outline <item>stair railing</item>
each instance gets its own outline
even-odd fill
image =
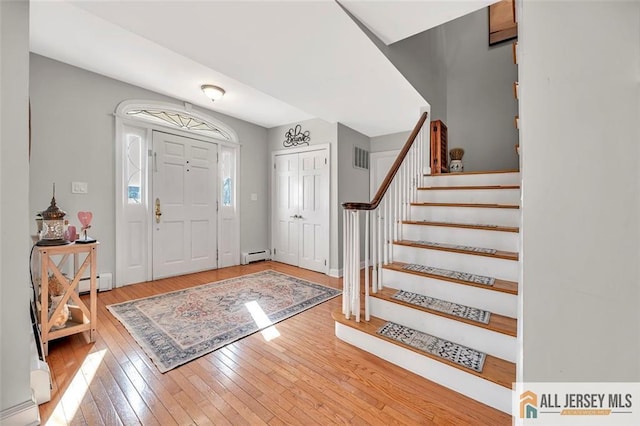
[[[370,321],[370,292],[377,293],[382,287],[382,266],[393,262],[393,242],[402,238],[402,221],[409,220],[411,203],[417,200],[417,190],[426,166],[430,165],[430,154],[429,129],[425,125],[427,113],[423,112],[416,125],[378,190],[370,203],[354,202],[343,202],[343,313],[348,320],[354,314],[356,322],[360,322],[361,310],[361,238],[360,215],[364,212],[364,282],[365,298],[364,302],[365,320]]]

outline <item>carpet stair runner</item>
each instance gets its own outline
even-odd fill
[[[518,261],[518,253],[498,250],[489,248],[478,247],[458,245],[420,240],[418,241],[408,240],[393,241],[395,245],[400,245],[412,247],[421,248],[473,255],[488,256],[502,259]]]
[[[454,271],[446,271],[441,274],[436,273],[437,271],[428,272],[426,265],[417,265],[426,268],[422,270],[409,268],[412,264],[401,262],[394,262],[382,267],[385,269],[426,277],[435,278],[439,280],[447,281],[453,283],[477,287],[486,288],[487,290],[498,291],[517,295],[518,286],[516,282],[497,279],[490,277],[485,277],[491,279],[486,281],[493,283],[490,285],[469,279],[463,279]]]
[[[429,358],[478,377],[498,385],[504,388],[511,389],[512,384],[515,380],[516,371],[515,364],[493,356],[486,354],[481,372],[475,371],[451,360],[435,355],[429,352],[420,350],[415,347],[378,333],[378,331],[388,323],[388,321],[373,316],[369,322],[362,321],[358,323],[345,319],[340,310],[336,310],[333,314],[333,319],[337,322],[367,334],[373,337],[382,339],[393,344],[409,350],[425,357]]]
[[[405,225],[417,225],[426,226],[443,227],[458,228],[469,229],[488,230],[492,231],[505,232],[518,233],[520,228],[514,227],[502,226],[487,224],[470,224],[447,222],[428,221],[424,220],[418,221],[412,221],[407,221],[401,222]]]
[[[403,305],[410,308],[436,315],[475,326],[484,328],[492,331],[510,336],[515,337],[517,332],[517,319],[478,309],[479,311],[487,312],[488,322],[475,321],[468,316],[457,315],[430,307],[418,305],[403,298],[393,297],[402,291],[390,287],[386,287],[371,295],[372,297],[392,303]],[[446,303],[452,302],[442,301]],[[416,293],[404,292],[414,294]]]

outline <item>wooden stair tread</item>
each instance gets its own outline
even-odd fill
[[[480,256],[517,261],[518,259],[518,253],[514,252],[504,251],[499,250],[494,253],[486,253],[452,247],[434,246],[422,244],[418,241],[406,240],[398,240],[393,242],[396,245],[400,245],[419,248],[457,253]]]
[[[424,276],[436,279],[480,288],[490,291],[497,291],[517,295],[518,293],[518,285],[516,282],[498,279],[497,278],[492,286],[480,284],[449,277],[403,269],[403,266],[407,265],[407,263],[394,261],[394,262],[383,266],[383,268],[396,271],[420,276]]]
[[[516,378],[516,369],[515,364],[487,354],[482,372],[480,373],[464,367],[458,364],[428,353],[424,352],[412,347],[377,334],[377,330],[384,325],[387,321],[375,317],[371,317],[370,321],[365,321],[357,322],[354,320],[346,320],[339,308],[332,313],[333,319],[339,323],[353,328],[359,331],[400,346],[426,357],[430,358],[486,380],[490,381],[506,388],[511,389],[512,385]]]
[[[475,326],[483,328],[513,337],[517,337],[517,319],[491,313],[489,324],[486,324],[449,314],[439,311],[419,306],[392,298],[400,290],[390,287],[386,287],[373,294],[372,292],[371,297],[375,297],[384,300],[418,310]]]
[[[519,233],[519,227],[498,226],[477,224],[465,224],[445,222],[423,221],[412,221],[402,221],[403,224],[417,225],[430,226],[449,227],[471,229],[486,230],[493,231],[506,232]]]
[[[519,173],[519,170],[515,169],[509,170],[503,170],[481,171],[459,172],[460,173],[453,172],[437,174],[424,174],[424,177],[453,176],[477,175],[482,174],[492,174],[515,173]]]
[[[491,190],[514,189],[520,189],[520,185],[481,185],[479,186],[442,186],[420,187],[416,189],[426,191],[429,190]]]
[[[419,202],[413,202],[409,204],[412,206],[445,207],[461,207],[484,208],[490,208],[513,209],[519,209],[519,205],[499,204],[471,203],[441,203]]]

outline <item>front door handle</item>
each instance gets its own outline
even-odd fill
[[[160,223],[160,219],[162,214],[160,206],[160,202],[159,198],[156,198],[155,203],[155,211],[156,223]]]

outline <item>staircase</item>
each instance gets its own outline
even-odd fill
[[[371,278],[365,277],[364,290],[359,286],[360,278],[355,276],[355,268],[347,269],[347,261],[359,260],[357,249],[349,250],[349,243],[345,243],[345,289],[343,311],[334,313],[337,337],[417,374],[506,413],[511,413],[512,383],[516,381],[517,335],[517,301],[519,268],[520,176],[517,171],[505,172],[469,173],[420,176],[414,189],[407,189],[408,199],[405,204],[402,190],[391,190],[390,201],[373,212],[372,226],[367,212],[367,228],[371,228],[372,252],[365,253],[365,262],[374,257]],[[345,213],[346,227],[358,227],[358,218],[350,219]],[[474,370],[483,357],[481,372]],[[386,335],[378,331],[389,323]],[[363,321],[359,315],[363,304],[365,313]],[[377,241],[383,244],[382,250],[376,249]],[[399,201],[399,209],[392,206]],[[364,304],[359,300],[364,293]],[[449,354],[449,359],[438,354]]]

